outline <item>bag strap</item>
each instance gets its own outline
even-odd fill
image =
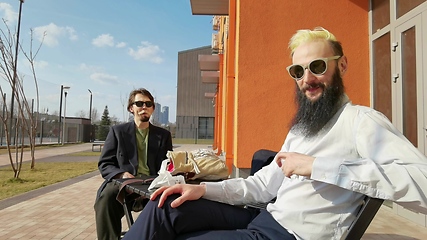
[[[116,197],[117,200],[122,204],[124,204],[125,194],[125,190],[127,185],[133,183],[143,182],[147,181],[145,179],[135,178],[130,178],[132,179],[125,180],[121,185],[118,193]]]

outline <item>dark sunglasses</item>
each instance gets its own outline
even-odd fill
[[[149,108],[153,106],[153,102],[151,101],[136,101],[132,104],[134,104],[138,107],[143,107],[144,103],[146,107]]]
[[[296,81],[300,80],[304,77],[306,68],[307,70],[308,68],[310,72],[315,75],[322,75],[327,71],[328,61],[333,60],[339,59],[341,56],[332,56],[334,57],[325,58],[321,58],[312,60],[308,65],[298,65],[300,64],[291,65],[286,68],[290,76],[296,80]]]

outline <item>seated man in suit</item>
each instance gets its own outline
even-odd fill
[[[124,215],[124,211],[122,205],[115,199],[120,189],[110,181],[114,178],[131,178],[142,175],[156,175],[160,168],[161,163],[166,157],[167,151],[172,151],[172,139],[171,134],[168,130],[152,125],[149,120],[155,109],[154,98],[148,90],[142,88],[131,91],[128,101],[128,111],[133,114],[134,120],[130,122],[113,126],[110,129],[103,148],[98,165],[101,175],[105,180],[100,187],[98,191],[96,201],[94,206],[95,210],[97,234],[99,240],[104,240],[119,239],[121,234],[121,219]]]
[[[298,30],[291,39],[289,45],[293,63],[287,69],[295,84],[298,108],[290,130],[280,151],[271,163],[246,179],[239,178],[226,180],[219,182],[208,182],[197,185],[178,184],[170,187],[162,187],[152,194],[150,201],[123,239],[219,239],[223,240],[246,239],[339,239],[354,219],[363,198],[367,195],[376,198],[387,199],[421,212],[427,213],[427,158],[396,129],[384,115],[371,108],[352,104],[344,91],[343,77],[349,66],[341,45],[332,33],[322,28],[311,30]],[[233,205],[243,205],[258,202],[267,202],[277,196],[275,203],[268,204],[266,210],[245,209]]]

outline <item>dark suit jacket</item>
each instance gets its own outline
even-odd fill
[[[104,144],[98,165],[98,167],[102,176],[105,180],[98,191],[97,197],[104,188],[107,182],[111,181],[112,178],[118,174],[126,172],[136,175],[138,167],[138,157],[135,132],[136,128],[134,121],[117,125],[111,127]],[[172,151],[172,139],[171,134],[168,130],[155,126],[150,123],[149,128],[149,132],[147,156],[147,164],[150,171],[150,175],[156,175],[160,168],[162,161],[167,158],[166,155],[167,151]]]

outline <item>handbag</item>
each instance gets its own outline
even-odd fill
[[[180,174],[185,176],[189,180],[193,180],[197,179],[204,180],[220,180],[227,179],[229,175],[227,165],[226,167],[225,161],[218,157],[213,151],[206,149],[197,149],[199,150],[187,151],[168,151],[167,154],[168,160],[170,161],[167,169],[172,175],[176,175]]]

